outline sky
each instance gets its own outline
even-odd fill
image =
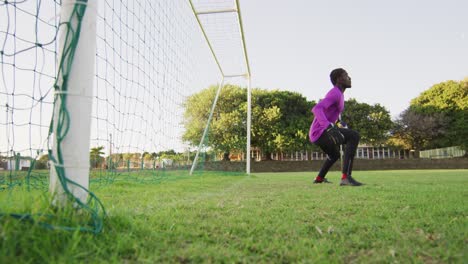
[[[331,87],[329,73],[333,68],[344,67],[353,80],[353,88],[345,92],[345,99],[354,98],[360,102],[383,105],[395,119],[408,106],[411,100],[435,84],[449,80],[461,80],[468,76],[468,0],[406,0],[383,1],[371,0],[329,0],[323,1],[301,0],[240,0],[245,37],[252,76],[252,87],[298,91],[309,100],[319,101]],[[189,94],[216,82],[221,79],[188,1],[106,1],[100,2],[97,30],[96,82],[91,141],[93,146],[116,144],[144,150],[147,143],[158,146],[174,146],[180,139],[172,128],[179,129],[181,116],[167,113],[168,109],[177,109],[187,92],[183,83],[189,83]],[[31,151],[45,148],[52,111],[53,87],[56,65],[53,40],[56,32],[58,5],[52,1],[41,1],[40,19],[36,19],[37,2],[31,0],[12,5],[0,6],[0,47],[7,54],[17,53],[13,56],[4,56],[0,73],[0,112],[9,113],[0,115],[0,129],[5,136],[0,138],[0,150]],[[236,20],[219,15],[202,17],[208,25],[205,30],[217,39],[217,34],[228,37],[218,39],[219,48],[213,41],[215,50],[233,58],[232,63],[243,64]],[[235,0],[193,0],[209,9],[222,9],[233,5]],[[36,41],[50,44],[40,48],[30,48]],[[145,118],[140,117],[137,107],[146,107]],[[41,98],[39,105],[34,99]]]
[[[360,102],[383,105],[395,119],[408,106],[411,100],[435,84],[449,80],[461,80],[468,76],[468,0],[396,0],[388,1],[366,0],[329,0],[325,1],[293,0],[286,1],[274,0],[241,0],[240,3],[247,49],[251,68],[252,86],[267,89],[289,90],[299,92],[309,100],[320,100],[332,86],[329,79],[329,74],[332,69],[341,67],[347,70],[352,79],[353,87],[345,92],[345,99],[354,98]]]

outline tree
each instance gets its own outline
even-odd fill
[[[270,157],[269,153],[273,152],[277,148],[274,140],[280,129],[278,123],[282,116],[281,109],[277,105],[273,105],[268,99],[269,95],[266,90],[256,89],[252,93],[252,106],[252,133],[251,144],[261,149],[267,153],[266,157]]]
[[[415,150],[418,151],[433,145],[431,142],[435,139],[445,134],[446,130],[447,119],[445,115],[441,113],[430,113],[432,114],[422,113],[416,109],[410,107],[401,114],[399,119],[396,120],[393,134],[395,138],[394,142],[400,141],[403,145]]]
[[[411,101],[410,105],[414,107],[418,107],[423,108],[419,110],[425,110],[430,112],[436,111],[440,111],[447,112],[455,110],[468,110],[468,76],[465,80],[458,82],[452,80],[433,85],[432,87],[422,93]]]
[[[153,160],[152,155],[150,153],[146,152],[145,153],[144,151],[143,156],[144,161],[149,161]]]
[[[174,150],[172,149],[170,150],[162,151],[158,152],[156,156],[160,158],[161,159],[170,159],[176,161],[185,160],[184,153],[178,153]]]
[[[438,137],[434,138],[424,146],[429,148],[455,146],[458,145],[465,149],[468,149],[468,118],[468,77],[463,80],[459,82],[455,81],[448,81],[433,85],[432,87],[422,93],[411,101],[410,107],[422,116],[434,116],[443,115],[445,120],[445,132]]]
[[[359,132],[361,137],[361,142],[376,146],[383,144],[386,142],[389,136],[389,132],[393,125],[389,111],[384,107],[379,104],[371,105],[364,103],[359,103],[354,99],[350,99],[345,102],[345,109],[342,115],[342,119],[347,123],[350,128]]]
[[[46,169],[48,168],[47,163],[48,165],[49,158],[48,154],[43,154],[45,155],[41,155],[37,161],[36,159],[35,165],[35,169]]]
[[[122,157],[124,161],[128,161],[132,159],[133,155],[133,153],[124,153],[123,152]]]
[[[290,151],[306,149],[310,144],[308,140],[308,132],[312,117],[310,110],[315,103],[313,102],[308,102],[306,98],[300,94],[296,92],[273,90],[275,91],[258,90],[253,94],[254,102],[252,121],[252,133],[253,135],[252,144],[260,148],[266,153],[266,157],[270,158],[270,153],[274,151]]]
[[[252,112],[251,145],[262,150],[268,158],[273,151],[291,151],[311,149],[317,148],[309,142],[308,135],[310,125],[313,119],[313,115],[310,111],[316,102],[310,102],[303,96],[297,92],[275,90],[271,91],[255,88],[252,92]],[[211,122],[209,132],[204,144],[212,151],[225,153],[224,157],[227,161],[230,152],[245,150],[246,137],[247,93],[245,88],[231,85],[226,85],[222,90]],[[388,111],[382,106],[378,104],[372,106],[367,104],[360,103],[352,99],[347,102],[344,119],[350,123],[351,127],[360,131],[364,142],[376,145],[383,143],[387,139],[389,130],[393,125]],[[185,104],[185,116],[184,125],[186,129],[182,138],[197,147],[209,115],[209,111],[216,92],[217,87],[213,86],[189,97]]]
[[[253,147],[257,147],[268,154],[274,151],[282,151],[302,149],[308,144],[307,135],[312,116],[309,111],[312,105],[299,93],[284,91],[269,91],[257,88],[252,90],[252,112],[251,143]],[[216,107],[205,144],[213,150],[224,152],[224,159],[228,160],[229,152],[245,150],[246,138],[247,92],[245,88],[231,85],[226,85],[222,90]],[[213,102],[216,87],[212,86],[189,98],[185,105],[185,119],[184,123],[186,130],[182,138],[197,147],[209,114],[210,105],[204,101]]]
[[[204,145],[213,149],[213,150],[228,153],[234,149],[245,149],[246,136],[247,92],[245,88],[241,88],[233,85],[225,85],[222,89],[213,116],[209,129],[208,137],[205,140]],[[209,112],[217,90],[217,86],[211,86],[189,97],[185,104],[184,123],[185,131],[182,139],[194,146],[198,146],[200,140],[209,116]]]
[[[102,150],[104,149],[104,146],[98,146],[100,147],[95,147],[91,149],[90,154],[90,160],[91,166],[92,168],[96,168],[100,167],[100,166],[104,160],[105,159],[101,156],[105,154],[104,153]]]

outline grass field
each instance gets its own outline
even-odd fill
[[[48,230],[34,224],[21,222],[10,217],[0,217],[0,263],[73,263],[80,262],[99,263],[104,262],[137,263],[173,262],[178,263],[203,262],[288,263],[292,262],[313,263],[366,263],[371,262],[468,263],[468,170],[423,171],[381,171],[355,172],[355,178],[367,184],[361,187],[339,187],[339,173],[331,172],[329,178],[334,184],[312,185],[313,173],[260,173],[249,176],[225,176],[207,175],[149,184],[122,181],[100,187],[93,190],[105,205],[108,216],[105,220],[103,232],[97,235],[90,233]],[[0,198],[4,202],[15,193],[0,192]]]

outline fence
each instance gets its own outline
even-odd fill
[[[463,156],[467,153],[459,147],[457,146],[452,146],[454,147],[441,148],[422,151],[420,151],[420,158],[428,158],[432,159],[439,158],[446,158],[461,157]]]
[[[387,147],[370,147],[362,146],[357,148],[356,158],[361,159],[407,159],[413,157],[412,153],[408,150],[397,150]],[[323,160],[327,158],[326,154],[322,152],[303,150],[305,151],[281,152],[275,153],[271,153],[270,160],[291,161],[318,160]],[[253,150],[251,157],[256,161],[266,160],[267,158],[265,154],[260,150]]]

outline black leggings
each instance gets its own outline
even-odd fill
[[[345,139],[344,143],[345,147],[344,162],[343,161],[342,173],[347,175],[351,175],[352,171],[353,163],[358,144],[359,144],[360,137],[359,133],[351,129],[339,128],[339,131],[344,135]],[[319,172],[318,176],[325,177],[327,173],[333,164],[340,158],[340,154],[339,145],[334,144],[333,140],[329,136],[325,130],[320,138],[313,143],[320,147],[328,156]]]

